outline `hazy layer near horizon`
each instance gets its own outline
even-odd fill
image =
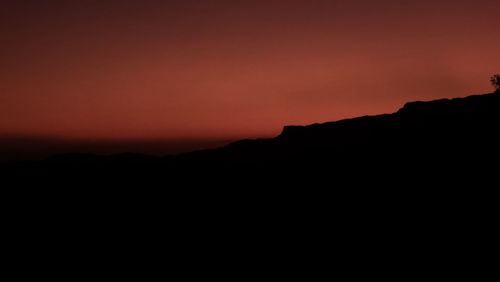
[[[102,155],[126,153],[135,153],[162,156],[179,153],[225,146],[234,140],[203,140],[199,139],[171,140],[162,139],[150,140],[111,140],[69,139],[54,137],[16,136],[11,135],[9,136],[0,136],[0,161],[23,160],[38,160],[46,158],[53,155],[71,153],[86,153]]]

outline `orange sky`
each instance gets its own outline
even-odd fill
[[[21,1],[3,1],[0,10],[0,134],[13,134],[93,138],[143,139],[154,138],[204,138],[208,139],[269,137],[277,135],[285,124],[307,124],[363,115],[396,111],[405,102],[492,92],[488,77],[500,71],[499,45],[500,4],[499,0],[447,1],[315,1],[311,0],[297,1],[227,1],[71,0]]]

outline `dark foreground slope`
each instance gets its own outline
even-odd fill
[[[308,281],[320,268],[336,267],[348,272],[350,277],[363,275],[391,277],[428,275],[437,270],[468,275],[456,267],[466,261],[466,270],[477,264],[488,265],[486,253],[495,240],[498,209],[498,182],[500,93],[458,99],[408,103],[396,113],[358,118],[308,126],[288,126],[277,138],[239,141],[223,148],[161,158],[132,154],[101,156],[79,154],[56,156],[41,162],[24,162],[2,166],[2,190],[9,234],[23,242],[15,245],[17,254],[39,253],[41,262],[46,254],[59,254],[58,248],[63,250],[61,257],[66,258],[68,253],[107,266],[111,263],[159,265],[159,256],[184,274],[195,272],[210,273],[222,267],[221,274],[231,269],[241,274],[258,272],[264,265],[286,274],[298,276],[297,269],[316,269],[306,272]],[[475,279],[483,271],[472,271]]]

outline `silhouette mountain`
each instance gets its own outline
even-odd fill
[[[299,175],[316,174],[320,171],[335,170],[340,175],[364,173],[379,177],[399,174],[414,177],[423,172],[436,173],[447,171],[488,171],[498,159],[498,124],[500,112],[499,98],[500,94],[496,93],[476,95],[463,98],[445,99],[426,102],[409,102],[396,113],[362,117],[306,126],[285,126],[280,135],[270,139],[241,140],[220,148],[167,156],[162,158],[137,154],[124,154],[105,156],[86,154],[70,154],[54,156],[43,161],[21,162],[6,167],[27,169],[31,168],[37,171],[63,171],[69,175],[82,172],[89,176],[95,173],[119,174],[123,171],[132,171],[134,175],[158,173],[159,177],[168,175],[173,177],[185,174],[219,175],[221,171],[227,171],[230,178],[232,174],[250,174],[258,176],[262,173],[266,175],[295,173]]]
[[[463,98],[408,103],[396,113],[362,117],[306,126],[286,126],[277,138],[238,141],[222,148],[168,156],[162,158],[130,153],[106,156],[86,154],[70,154],[54,156],[43,161],[19,162],[2,165],[3,197],[10,205],[9,219],[17,223],[19,238],[31,243],[33,234],[39,242],[56,242],[65,246],[77,242],[84,248],[100,248],[119,254],[129,251],[130,242],[140,244],[141,249],[156,250],[160,247],[184,256],[202,252],[207,256],[236,249],[250,258],[260,258],[269,251],[322,260],[325,253],[333,253],[343,260],[351,261],[361,254],[375,263],[385,256],[399,257],[404,254],[416,261],[427,260],[436,250],[460,258],[471,251],[464,247],[464,242],[474,242],[474,249],[489,249],[485,239],[492,239],[497,206],[499,139],[500,92]]]
[[[381,165],[391,169],[399,169],[402,165],[415,168],[420,164],[425,163],[420,169],[428,170],[475,169],[488,163],[486,156],[492,157],[498,155],[498,141],[497,132],[499,117],[499,93],[452,99],[445,99],[427,102],[414,102],[408,103],[396,113],[362,117],[306,126],[285,126],[281,134],[273,139],[243,140],[218,149],[194,152],[167,159],[176,163],[177,166],[204,165],[208,167],[218,166],[259,170],[266,169],[308,171],[321,170],[332,168],[344,171],[357,170],[379,170]],[[477,164],[480,160],[485,162]]]

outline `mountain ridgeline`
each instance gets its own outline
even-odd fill
[[[396,113],[362,117],[306,126],[285,126],[281,134],[275,138],[258,140],[243,140],[219,149],[195,152],[181,155],[173,158],[176,164],[181,166],[196,163],[200,165],[218,165],[232,167],[244,167],[258,170],[263,168],[281,170],[310,171],[336,169],[330,174],[340,171],[352,173],[378,171],[401,171],[406,167],[409,172],[418,173],[426,170],[441,171],[449,171],[453,169],[478,169],[483,166],[492,166],[498,162],[498,134],[500,111],[500,93],[470,96],[465,98],[445,99],[426,102],[409,102]]]
[[[271,177],[280,181],[300,176],[304,178],[314,175],[337,177],[349,177],[360,180],[369,175],[378,179],[404,177],[419,178],[423,176],[451,174],[456,178],[470,173],[483,174],[496,169],[499,158],[499,141],[498,134],[500,111],[500,92],[476,95],[463,98],[445,99],[426,102],[409,102],[395,113],[361,117],[306,126],[285,126],[280,136],[269,139],[242,140],[220,148],[161,157],[133,154],[103,156],[84,154],[58,155],[39,162],[24,162],[13,165],[9,168],[25,168],[37,171],[64,172],[64,175],[82,174],[86,176],[99,175],[120,175],[120,178],[134,176],[181,177],[186,180],[202,175],[209,178],[232,178],[245,177],[255,179],[261,176]]]

